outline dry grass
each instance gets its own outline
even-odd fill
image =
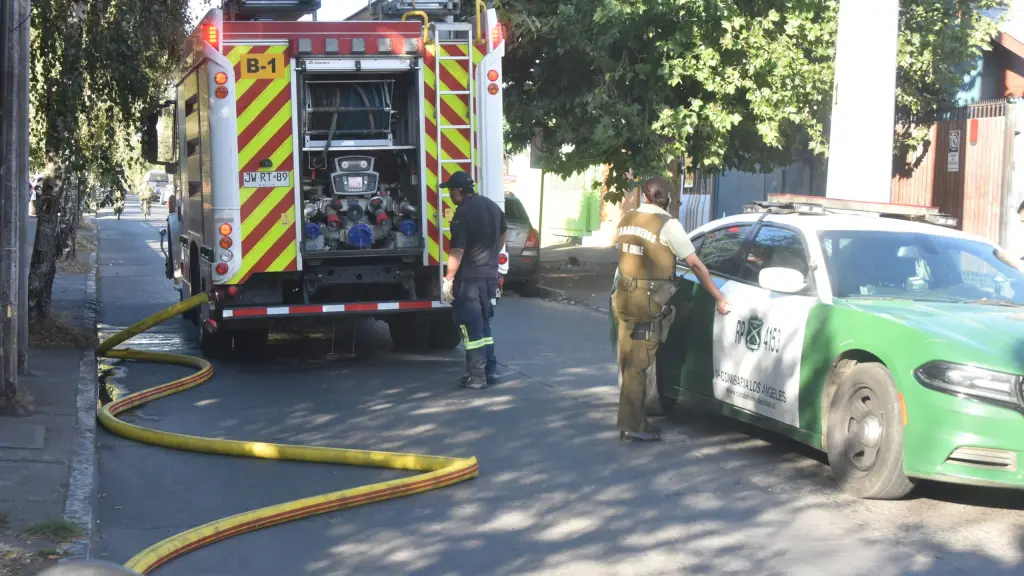
[[[67,314],[55,313],[50,318],[30,324],[29,329],[29,338],[31,346],[46,347],[71,348],[84,349],[95,348],[99,342],[94,330],[86,329],[75,325]]]
[[[57,265],[58,271],[63,273],[80,274],[87,274],[92,271],[92,266],[89,260],[88,255],[96,252],[98,245],[94,235],[80,233],[76,235],[75,247],[77,256],[58,260]],[[84,221],[80,231],[85,230]]]
[[[58,272],[69,274],[88,274],[92,269],[90,262],[84,262],[77,258],[71,258],[58,260],[56,265]]]

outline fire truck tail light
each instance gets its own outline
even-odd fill
[[[219,225],[219,231],[222,236],[229,236],[232,231],[232,226],[226,222]]]
[[[233,257],[233,253],[229,250],[225,250],[220,253],[220,257],[221,261],[225,262],[229,262]]]
[[[492,30],[492,48],[497,48],[501,44],[504,39],[504,34],[503,27],[501,23],[497,23]]]
[[[228,77],[225,72],[217,72],[215,75],[215,81],[219,86],[227,83]]]
[[[215,269],[217,274],[222,276],[227,274],[229,270],[228,263],[222,262],[217,264]]]
[[[220,241],[219,244],[221,248],[226,250],[231,248],[233,244],[232,239],[228,236],[223,236]]]
[[[492,83],[488,85],[488,93],[491,95],[496,95],[499,93],[500,89],[498,85],[494,83]]]
[[[228,94],[228,89],[224,86],[218,86],[215,91],[216,96],[221,99],[226,98]]]
[[[493,70],[488,71],[487,76],[488,80],[491,82],[497,82],[499,75],[497,71],[492,69]]]
[[[219,31],[215,25],[211,24],[204,24],[203,37],[214,49],[218,50],[220,49],[219,42]]]
[[[508,262],[508,258],[507,254],[503,253],[500,253],[498,257],[498,261],[499,265],[503,265],[507,263]]]

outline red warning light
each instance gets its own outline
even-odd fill
[[[215,25],[211,24],[203,24],[203,37],[214,49],[219,50],[219,31]]]

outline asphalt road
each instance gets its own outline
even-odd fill
[[[479,457],[480,478],[454,487],[298,521],[227,540],[170,563],[158,575],[315,575],[710,574],[1020,574],[1024,568],[1024,496],[1015,492],[925,484],[908,500],[893,503],[856,500],[837,492],[821,455],[788,441],[711,416],[685,414],[666,423],[666,441],[658,445],[620,444],[613,426],[617,392],[605,318],[594,312],[549,302],[508,297],[498,306],[495,331],[498,357],[510,372],[505,384],[485,391],[460,390],[455,383],[462,370],[461,351],[415,356],[388,352],[386,330],[372,323],[361,326],[359,337],[373,352],[365,359],[330,359],[328,341],[279,341],[263,361],[217,361],[215,378],[201,387],[148,405],[126,417],[155,428],[204,436]],[[201,523],[275,503],[399,476],[393,471],[237,459],[172,451],[118,438],[103,431],[100,436],[99,558],[122,563],[149,544]],[[178,300],[163,274],[157,242],[161,208],[145,223],[132,202],[119,222],[106,210],[100,216],[100,322],[107,334]],[[113,368],[107,384],[129,391],[150,387],[183,373],[174,368],[126,363]],[[132,346],[195,351],[191,326],[177,319],[132,342]]]

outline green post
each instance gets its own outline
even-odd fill
[[[545,179],[545,172],[542,168],[541,174],[539,210],[538,225],[538,261],[540,257],[539,254],[542,246],[543,230],[544,197]]]

